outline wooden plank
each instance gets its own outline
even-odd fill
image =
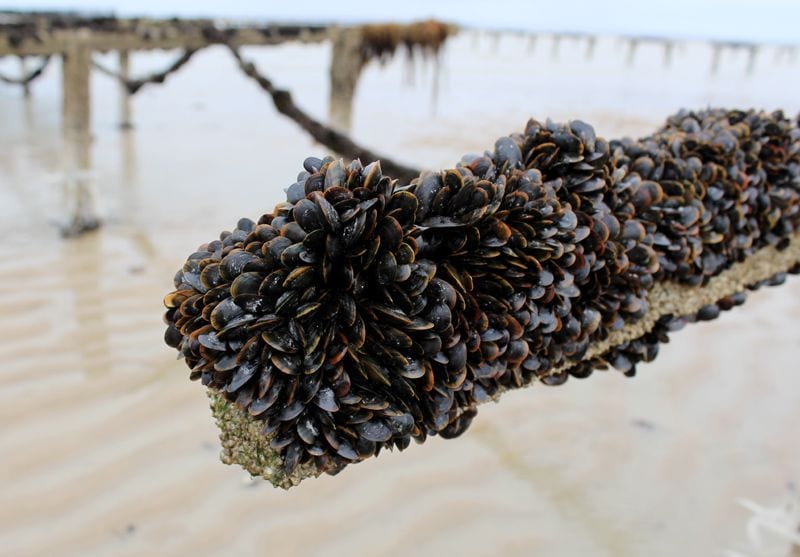
[[[104,31],[92,31],[89,46],[92,51],[105,52],[117,50],[158,50],[198,48],[221,42],[205,34],[202,27],[183,29],[174,29],[156,36],[129,31],[108,32]],[[221,29],[222,34],[230,35],[229,40],[234,46],[245,46],[272,45],[295,41],[306,43],[319,43],[328,39],[328,29],[323,27],[313,27],[303,28],[291,27],[285,28],[275,27],[273,32],[270,28],[253,28],[239,28],[232,30]],[[9,34],[0,29],[0,56],[9,55],[37,56],[62,53],[73,31],[69,30],[57,30],[39,37],[27,37],[12,44]]]

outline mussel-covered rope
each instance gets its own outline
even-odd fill
[[[277,110],[294,121],[317,141],[337,153],[350,158],[358,158],[367,163],[380,160],[382,168],[387,172],[401,181],[407,183],[420,174],[420,170],[394,161],[387,157],[355,143],[350,137],[325,125],[314,118],[296,105],[289,91],[275,87],[271,80],[258,70],[252,62],[244,60],[238,49],[230,44],[226,43],[242,71],[259,85],[265,92],[269,94]]]
[[[425,173],[407,185],[384,174],[379,163],[309,158],[281,204],[255,221],[246,218],[192,254],[174,277],[175,290],[166,296],[166,341],[184,357],[192,377],[213,392],[213,407],[223,430],[225,458],[285,488],[323,472],[331,473],[392,448],[401,450],[432,435],[452,438],[467,430],[478,406],[505,391],[539,382],[554,386],[610,366],[632,376],[639,362],[652,360],[670,332],[691,321],[711,319],[744,301],[745,289],[783,282],[787,273],[800,273],[800,128],[781,113],[717,109],[677,114],[655,133],[640,140],[604,140],[586,122],[529,122],[523,132],[498,139],[492,151],[464,158],[453,169]]]
[[[0,74],[0,81],[9,84],[26,86],[36,79],[41,76],[48,65],[50,61],[50,55],[48,55],[43,57],[42,62],[35,68],[26,75],[17,78],[13,78],[1,73]]]
[[[127,78],[116,71],[110,69],[95,60],[92,61],[92,66],[105,74],[120,81],[131,95],[135,94],[144,86],[150,84],[163,84],[168,76],[178,70],[191,60],[194,54],[201,49],[186,49],[181,56],[163,71],[153,73],[145,77],[134,79]]]

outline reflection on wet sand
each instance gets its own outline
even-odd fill
[[[101,254],[102,235],[88,235],[79,242],[67,242],[64,246],[62,271],[66,290],[71,294],[72,302],[70,313],[75,316],[76,332],[71,341],[80,354],[80,366],[87,371],[88,377],[112,372],[114,363],[112,357],[108,317],[110,313],[108,304],[113,302],[113,296],[103,296],[103,287],[100,283],[101,279],[107,275],[101,267],[106,263]]]

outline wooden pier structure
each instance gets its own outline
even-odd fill
[[[65,144],[71,163],[67,187],[74,190],[71,223],[66,226],[67,233],[79,232],[97,225],[87,178],[90,167],[91,126],[90,71],[97,69],[118,80],[120,85],[119,126],[124,130],[134,127],[131,97],[145,85],[164,82],[169,75],[182,67],[197,52],[208,46],[223,45],[230,49],[242,71],[256,82],[270,96],[277,110],[295,121],[318,141],[333,151],[347,157],[358,155],[381,158],[386,172],[393,166],[397,178],[415,174],[413,169],[394,162],[354,143],[347,135],[351,127],[353,101],[361,72],[373,60],[384,61],[402,50],[411,58],[422,57],[436,58],[448,37],[458,31],[455,26],[431,20],[407,24],[371,24],[346,27],[322,24],[287,24],[240,22],[206,19],[176,19],[118,18],[111,14],[94,15],[56,12],[0,12],[0,57],[13,56],[19,59],[20,77],[10,77],[0,74],[0,81],[21,87],[24,95],[31,95],[30,84],[43,72],[51,58],[60,58],[62,71],[63,125]],[[330,91],[327,123],[318,121],[294,104],[288,91],[278,89],[249,62],[241,57],[239,48],[245,46],[270,46],[288,42],[319,43],[331,42],[331,56],[329,76]],[[182,50],[183,54],[165,71],[134,79],[130,72],[130,54],[135,51]],[[596,37],[590,34],[574,33],[537,33],[508,30],[509,33],[528,35],[530,50],[535,47],[537,37],[543,34],[552,37],[552,56],[558,59],[561,40],[585,41],[586,58],[594,56]],[[627,42],[626,64],[633,65],[638,47],[644,44],[659,44],[663,47],[665,67],[670,65],[676,41],[667,38],[632,36],[619,38]],[[760,45],[752,43],[710,41],[713,49],[712,73],[716,72],[722,50],[745,50],[748,56],[747,74],[753,71]],[[94,53],[117,52],[117,68],[106,68],[93,61]],[[795,59],[797,45],[777,45],[780,53]],[[42,63],[30,63],[34,57],[42,57]],[[502,31],[494,31],[495,41]]]
[[[0,56],[19,57],[21,77],[5,80],[11,83],[21,85],[26,96],[30,94],[30,82],[39,75],[50,57],[60,57],[62,70],[63,132],[70,165],[68,183],[71,216],[65,230],[68,235],[97,226],[87,177],[91,164],[91,104],[90,77],[92,69],[99,69],[120,81],[119,125],[122,130],[134,127],[131,98],[143,85],[163,82],[167,76],[188,61],[195,52],[212,45],[225,45],[237,55],[239,47],[277,45],[285,42],[318,43],[329,40],[333,42],[330,76],[331,83],[329,127],[315,121],[311,124],[323,128],[322,135],[349,147],[353,144],[346,136],[351,124],[352,104],[359,75],[371,56],[392,55],[397,48],[406,47],[409,55],[436,53],[454,27],[433,21],[404,25],[338,27],[325,25],[245,24],[207,19],[120,19],[110,15],[89,16],[65,13],[26,13],[0,12]],[[164,72],[135,80],[130,76],[130,53],[137,51],[170,50],[183,50],[183,56]],[[114,71],[94,63],[93,53],[117,52],[118,66]],[[45,61],[40,69],[29,72],[29,59],[41,56]],[[365,47],[364,40],[371,40],[376,43]],[[432,45],[414,42],[432,40]]]

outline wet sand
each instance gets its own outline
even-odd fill
[[[217,434],[202,386],[188,381],[188,369],[162,341],[161,301],[186,254],[244,216],[256,217],[278,202],[306,155],[325,152],[271,109],[270,102],[237,71],[223,49],[202,52],[164,86],[144,90],[134,101],[135,132],[123,133],[115,129],[117,98],[115,85],[100,74],[94,77],[92,181],[104,228],[78,239],[62,241],[55,224],[65,221],[63,183],[71,178],[62,155],[58,64],[53,64],[28,101],[6,86],[0,90],[0,359],[0,553],[13,556],[44,555],[303,555],[682,555],[759,554],[747,536],[753,515],[738,499],[774,509],[790,502],[800,481],[797,424],[800,420],[800,280],[754,293],[744,307],[676,333],[654,363],[643,365],[633,380],[611,370],[554,389],[541,386],[505,395],[500,404],[483,407],[468,433],[455,442],[438,439],[349,468],[338,476],[309,481],[286,493],[219,462]],[[696,43],[677,47],[671,67],[664,67],[661,49],[642,46],[628,68],[626,44],[600,40],[590,61],[584,44],[562,40],[556,59],[549,41],[463,34],[446,50],[434,112],[431,99],[432,67],[418,67],[413,86],[407,85],[409,69],[402,59],[366,70],[355,102],[355,137],[404,161],[431,167],[451,165],[462,153],[490,148],[495,136],[521,129],[527,116],[586,119],[607,137],[645,134],[679,106],[718,105],[800,110],[797,65],[765,48],[752,75],[747,75],[745,53],[725,53],[718,73],[710,74],[710,49]],[[271,78],[292,90],[300,104],[321,117],[325,116],[327,46],[288,46],[245,50]],[[173,54],[134,55],[134,72],[161,68]],[[784,555],[789,544],[763,534]]]

